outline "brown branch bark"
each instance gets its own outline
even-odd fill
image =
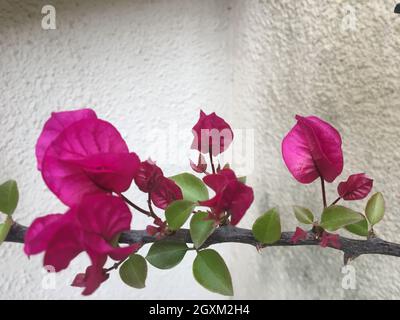
[[[341,245],[340,250],[330,246],[329,247],[344,252],[344,260],[346,264],[349,259],[352,260],[361,255],[368,254],[376,254],[400,257],[400,244],[385,241],[379,238],[374,238],[366,240],[358,240],[340,236],[339,240]],[[224,226],[217,229],[209,238],[204,245],[204,247],[220,243],[239,243],[251,245],[256,247],[260,247],[260,243],[253,237],[251,230],[229,226]],[[128,244],[140,242],[144,244],[152,243],[158,240],[155,237],[148,235],[145,230],[131,230],[122,234],[120,238],[120,243]],[[315,239],[315,235],[309,231],[307,240],[300,241],[294,245],[290,240],[294,232],[283,232],[279,241],[269,246],[273,247],[286,246],[319,246],[319,240]],[[27,228],[15,222],[6,239],[9,242],[23,243]],[[182,229],[167,237],[170,240],[188,243],[192,243],[189,230]]]

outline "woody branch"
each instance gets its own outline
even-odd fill
[[[345,263],[356,258],[361,255],[370,254],[376,254],[400,257],[400,244],[389,242],[376,237],[365,240],[358,240],[340,236],[339,239],[341,245],[339,249],[327,244],[330,248],[344,252],[344,259]],[[262,246],[254,237],[251,230],[230,226],[223,226],[219,228],[208,238],[203,247],[207,247],[214,244],[223,243],[238,243],[251,245],[258,248]],[[306,246],[320,246],[320,240],[316,239],[315,235],[312,231],[308,231],[306,240],[294,243],[290,240],[295,232],[282,232],[280,240],[268,247],[283,247]],[[124,244],[141,243],[146,244],[156,242],[158,239],[147,234],[146,230],[133,230],[122,233],[119,242]],[[14,223],[6,239],[7,242],[23,243],[27,227]],[[167,239],[180,242],[193,243],[188,229],[181,229],[167,237]]]

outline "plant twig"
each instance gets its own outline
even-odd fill
[[[212,150],[212,144],[210,144],[209,149],[210,165],[211,163],[212,173],[214,174],[216,173],[215,166],[213,161]]]
[[[326,194],[325,187],[325,182],[322,176],[320,176],[321,184],[321,189],[322,193],[323,203],[324,208],[328,207],[327,206]]]
[[[149,210],[151,217],[155,218],[153,219],[158,219],[158,217],[154,211],[153,206],[152,208],[151,193],[150,194],[149,192],[147,201]]]
[[[400,244],[389,242],[376,237],[365,240],[358,240],[340,236],[339,239],[341,245],[339,249],[335,248],[328,243],[328,247],[341,251],[345,254],[346,261],[353,260],[359,256],[367,254],[376,254],[400,257]],[[253,236],[251,230],[230,226],[223,226],[216,229],[214,233],[209,238],[202,247],[207,247],[214,244],[223,243],[238,243],[247,244],[259,248],[260,244]],[[283,247],[306,246],[319,246],[319,240],[315,239],[315,234],[309,231],[306,240],[294,244],[290,240],[294,233],[292,232],[283,232],[279,241],[266,247]],[[120,243],[128,244],[139,243],[145,244],[152,243],[157,241],[156,237],[151,236],[144,230],[133,230],[122,233],[119,239]],[[14,223],[5,241],[19,243],[23,243],[25,234],[27,227]],[[193,243],[188,229],[181,229],[166,237],[168,240],[189,243]]]
[[[343,198],[339,197],[333,202],[332,203],[330,206],[336,205],[336,204]]]
[[[137,205],[135,204],[121,193],[119,193],[119,195],[127,204],[135,209],[140,212],[150,217],[152,217],[152,213],[148,211],[143,209]]]

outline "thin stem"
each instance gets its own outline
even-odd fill
[[[341,199],[341,197],[339,197],[331,204],[329,205],[332,206],[339,202]]]
[[[325,209],[327,206],[326,194],[325,187],[325,183],[323,178],[322,176],[320,177],[321,183],[321,189],[322,191],[323,205]]]
[[[210,145],[209,148],[209,153],[210,161],[212,169],[212,173],[215,174],[216,172],[213,160],[212,153],[212,145]]]
[[[115,269],[119,269],[118,268],[126,259],[119,261],[115,263],[110,267],[104,270],[107,273]]]
[[[150,194],[149,192],[147,201],[149,210],[151,217],[153,217],[155,219],[159,218],[158,217],[155,213],[152,206],[151,197],[151,192]]]
[[[140,212],[150,217],[152,216],[151,212],[148,211],[143,209],[137,205],[135,204],[127,198],[121,193],[119,193],[119,196],[129,205]]]

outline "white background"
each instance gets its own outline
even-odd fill
[[[305,205],[318,213],[321,207],[318,183],[306,186],[297,184],[285,168],[280,155],[280,141],[294,123],[294,114],[314,114],[328,120],[340,130],[344,141],[345,167],[341,180],[351,173],[366,172],[375,179],[375,190],[383,191],[387,201],[387,215],[377,231],[384,239],[400,242],[399,193],[400,166],[399,139],[400,16],[393,13],[395,1],[244,0],[164,1],[2,1],[0,5],[0,182],[12,177],[19,182],[21,200],[14,219],[27,225],[37,216],[66,210],[46,188],[36,168],[34,146],[43,124],[52,111],[88,107],[95,109],[99,116],[115,124],[133,150],[143,159],[149,156],[158,161],[167,175],[189,170],[188,161],[192,126],[197,120],[200,106],[207,112],[215,111],[238,129],[254,129],[256,150],[253,170],[247,173],[249,182],[255,189],[256,202],[240,226],[250,227],[255,218],[272,206],[280,207],[285,231],[296,226],[290,208],[292,204]],[[258,254],[253,247],[225,244],[217,247],[231,269],[237,298],[267,299],[272,298],[400,298],[398,258],[366,255],[355,262],[358,289],[346,291],[341,288],[342,254],[331,249],[309,248],[269,248]],[[57,275],[55,290],[42,289],[41,256],[25,257],[21,245],[5,243],[0,249],[0,297],[6,299],[20,298],[27,299],[81,298],[79,289],[68,286],[75,273],[83,271],[88,261],[83,255],[74,261],[70,269]],[[190,274],[193,255],[189,254],[179,266],[169,271],[150,270],[146,289],[140,291],[124,286],[116,273],[90,298],[129,299],[158,298],[187,299],[220,298],[197,285]],[[41,7],[53,3],[57,12],[57,29],[46,31],[41,28]],[[145,220],[135,214],[132,227],[139,229],[145,226]],[[143,204],[144,199],[133,187],[128,196]],[[335,198],[336,183],[328,187],[330,201]],[[354,14],[356,23],[349,26],[347,16]],[[362,210],[364,203],[350,204],[355,209]]]

